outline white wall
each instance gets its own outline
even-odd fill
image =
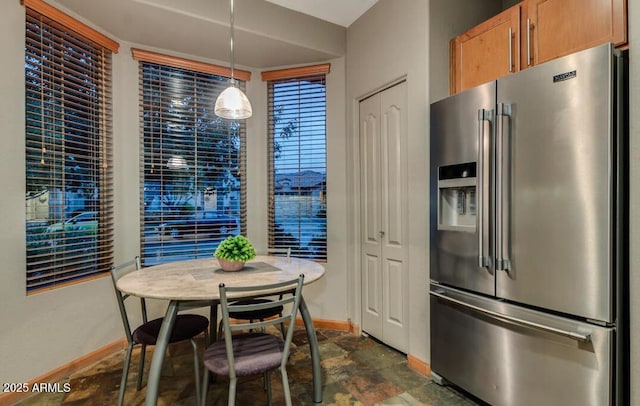
[[[0,276],[0,382],[26,382],[123,337],[123,332],[110,276],[29,296],[25,296],[24,120],[24,7],[17,1],[6,2],[0,17],[0,48],[4,52],[0,64],[0,131],[3,146],[0,150],[0,190],[4,191],[0,204],[0,257],[2,265]],[[313,318],[345,321],[347,317],[346,264],[346,159],[344,142],[345,116],[344,100],[345,88],[345,58],[331,59],[331,73],[327,76],[328,220],[329,257],[325,278],[305,288],[305,297]],[[115,197],[115,262],[130,258],[139,251],[139,145],[138,64],[132,58],[130,50],[132,44],[120,41],[120,50],[113,60],[114,167]],[[253,104],[254,116],[247,121],[248,187],[248,233],[258,247],[266,247],[267,196],[266,181],[267,128],[266,119],[266,84],[261,81],[259,72],[254,70],[252,78],[247,87],[247,93]],[[154,317],[162,314],[165,303],[155,302],[151,306]],[[224,61],[208,61],[223,65]]]

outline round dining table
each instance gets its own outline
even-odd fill
[[[157,404],[161,372],[169,337],[178,311],[201,306],[211,306],[211,337],[215,338],[217,318],[217,306],[219,302],[219,286],[222,282],[227,286],[257,286],[292,280],[304,273],[304,285],[313,283],[322,277],[325,271],[324,266],[314,261],[292,257],[266,256],[257,256],[252,260],[247,262],[242,270],[233,272],[223,271],[215,258],[198,259],[170,262],[152,266],[130,273],[118,280],[117,286],[122,292],[139,297],[168,300],[169,302],[152,358],[147,384],[146,406]],[[322,387],[320,361],[317,337],[310,314],[303,295],[300,302],[299,309],[309,340],[313,375],[313,399],[315,403],[322,403]],[[281,293],[277,291],[264,291],[264,295]]]

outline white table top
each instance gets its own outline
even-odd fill
[[[228,286],[253,286],[280,282],[297,278],[301,274],[305,275],[304,285],[309,284],[319,279],[324,275],[325,269],[321,264],[306,259],[269,256],[257,256],[252,261],[248,261],[243,270],[232,272],[223,271],[215,258],[198,259],[172,262],[145,268],[132,272],[118,280],[117,285],[120,290],[131,295],[140,297],[183,301],[200,300],[219,300],[219,284],[224,283]]]

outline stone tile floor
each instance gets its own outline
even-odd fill
[[[332,330],[318,329],[323,375],[323,405],[349,406],[392,405],[472,406],[478,403],[449,387],[442,387],[407,367],[406,356],[371,338]],[[71,389],[69,393],[38,394],[19,403],[24,406],[37,405],[51,406],[58,405],[116,405],[122,369],[124,350],[100,361],[94,365],[65,379],[62,383],[68,383]],[[196,405],[192,353],[190,343],[178,343],[169,347],[169,354],[165,360],[160,386],[159,405]],[[311,398],[312,380],[308,345],[304,328],[295,332],[288,369],[293,405],[315,405]],[[258,377],[239,381],[236,404],[241,406],[266,405],[267,401],[262,379]],[[138,393],[135,388],[139,350],[134,350],[125,400],[125,405],[144,405],[145,385]],[[209,388],[207,405],[227,405],[228,384],[225,379],[219,378]],[[280,374],[276,371],[272,375],[273,405],[284,405]],[[146,355],[146,372],[152,355],[152,347]]]

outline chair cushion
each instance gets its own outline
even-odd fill
[[[263,320],[267,318],[281,314],[283,310],[283,306],[278,306],[271,308],[258,310],[248,311],[241,311],[235,312],[231,311],[228,317],[241,320]],[[265,299],[251,299],[249,300],[244,300],[232,303],[235,305],[241,304],[243,305],[247,304],[266,303],[271,300]]]
[[[243,376],[260,374],[268,370],[274,369],[279,367],[281,363],[283,354],[284,342],[281,338],[267,333],[245,333],[234,335],[232,339],[236,376]],[[223,340],[216,342],[207,349],[204,354],[204,363],[207,368],[218,375],[229,375],[229,368],[226,353],[225,343]]]
[[[185,340],[190,339],[205,331],[208,328],[209,322],[207,318],[201,315],[185,314],[183,315],[177,315],[169,342],[172,343]],[[133,338],[136,343],[148,345],[155,345],[158,337],[163,320],[163,318],[157,318],[137,327],[133,333]]]

